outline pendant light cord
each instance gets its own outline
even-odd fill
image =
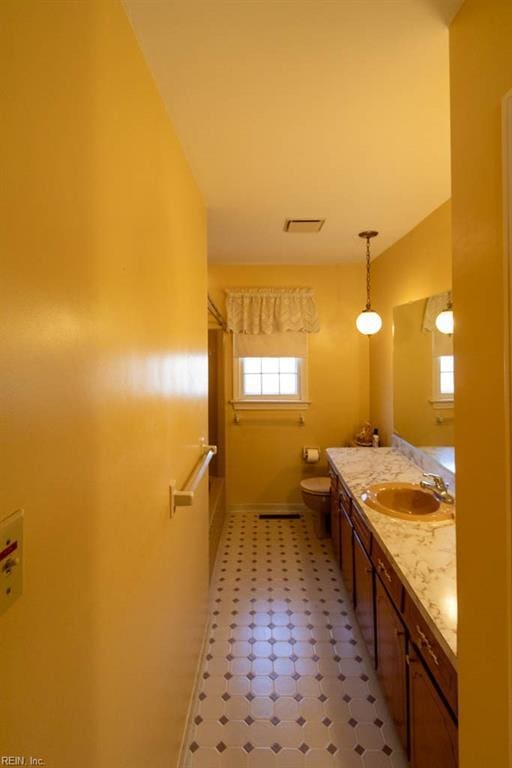
[[[371,289],[370,280],[370,239],[368,236],[366,239],[366,275],[367,291],[367,295],[366,310],[371,310],[370,295],[370,287]]]

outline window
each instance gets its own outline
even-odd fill
[[[434,383],[433,402],[453,402],[454,398],[454,355],[439,355],[434,358]]]
[[[309,405],[307,398],[307,362],[308,354],[307,333],[289,333],[268,334],[233,334],[233,397],[232,404],[235,409],[303,409]]]
[[[240,357],[241,389],[242,397],[255,397],[263,396],[297,398],[300,394],[300,359],[295,357]]]

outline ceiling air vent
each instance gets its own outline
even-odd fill
[[[292,233],[314,233],[320,231],[326,219],[285,219],[284,231]]]

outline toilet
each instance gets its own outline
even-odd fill
[[[300,486],[303,500],[305,505],[312,510],[313,521],[315,533],[318,539],[326,538],[328,534],[327,522],[330,511],[330,496],[331,482],[329,477],[314,477],[305,479],[300,482]]]

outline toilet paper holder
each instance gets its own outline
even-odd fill
[[[321,454],[321,449],[316,446],[304,446],[302,450],[302,457],[305,462],[310,463],[315,463],[319,461]]]

